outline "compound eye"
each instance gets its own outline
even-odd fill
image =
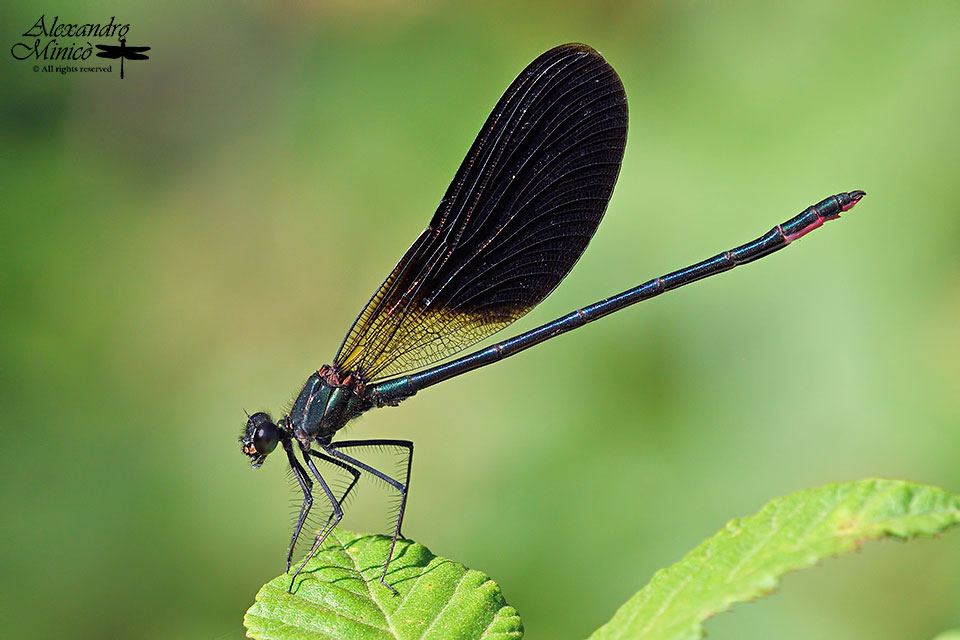
[[[275,449],[282,434],[280,430],[268,414],[261,411],[249,416],[243,432],[239,440],[242,452],[249,457],[254,468],[260,467],[267,455]]]
[[[253,443],[258,454],[265,455],[271,453],[277,446],[279,439],[279,433],[277,427],[271,421],[258,426],[254,434]]]

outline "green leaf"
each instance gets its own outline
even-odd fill
[[[811,566],[823,559],[857,549],[867,540],[888,537],[903,539],[936,534],[960,522],[960,497],[934,487],[884,480],[867,480],[855,482],[832,484],[816,489],[802,491],[770,502],[756,515],[731,522],[721,531],[697,547],[677,564],[657,572],[650,583],[624,604],[609,621],[591,636],[594,640],[641,638],[645,640],[683,640],[703,638],[702,622],[738,602],[753,600],[774,590],[780,576],[789,571]]]
[[[365,536],[337,529],[297,578],[292,594],[287,592],[291,577],[284,573],[263,586],[244,618],[249,637],[263,640],[360,638],[389,640],[418,638],[443,640],[470,639],[508,640],[523,637],[523,626],[515,609],[507,605],[498,585],[483,574],[452,561],[435,556],[421,544],[408,540],[398,540],[386,581],[400,593],[395,595],[379,581],[391,539],[384,536]]]

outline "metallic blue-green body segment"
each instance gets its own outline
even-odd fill
[[[760,258],[785,247],[792,241],[853,207],[865,194],[861,190],[832,196],[808,208],[793,218],[775,227],[759,238],[690,266],[649,281],[626,291],[575,311],[523,334],[454,360],[414,374],[377,383],[368,388],[368,397],[377,405],[394,404],[425,388],[450,378],[502,359],[626,307],[703,278],[714,275]]]
[[[298,439],[302,441],[315,440],[328,443],[334,433],[341,428],[349,421],[374,405],[359,397],[350,388],[334,386],[322,379],[316,371],[309,377],[297,398],[288,417],[289,425]]]

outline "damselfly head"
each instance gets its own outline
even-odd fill
[[[257,468],[261,466],[267,455],[275,449],[280,438],[279,429],[268,414],[263,412],[258,412],[249,416],[244,429],[239,439],[242,452],[250,458],[252,467]]]

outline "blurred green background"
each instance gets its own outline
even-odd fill
[[[560,289],[515,327],[516,332],[759,235],[824,196],[859,187],[869,194],[857,209],[782,254],[626,311],[509,360],[425,391],[399,408],[371,412],[349,430],[353,436],[410,438],[417,447],[405,533],[439,553],[491,574],[523,616],[530,638],[580,638],[600,624],[658,568],[670,564],[733,517],[753,513],[771,497],[833,481],[878,476],[910,479],[959,491],[960,224],[956,150],[960,147],[960,3],[871,3],[546,3],[254,2],[116,4],[51,2],[5,6],[2,32],[9,47],[43,14],[66,22],[129,21],[128,44],[151,46],[150,61],[126,63],[126,77],[38,73],[10,56],[1,67],[0,413],[5,444],[0,472],[0,609],[5,637],[221,638],[242,636],[241,618],[261,584],[282,571],[292,493],[280,458],[253,472],[237,446],[244,411],[283,408],[311,371],[329,361],[359,308],[427,221],[484,118],[513,77],[540,52],[566,41],[583,41],[600,50],[621,75],[630,101],[631,128],[619,185],[593,244]],[[710,638],[928,638],[960,624],[960,534],[904,545],[885,543],[785,580],[778,595],[708,623]],[[387,514],[377,486],[366,486],[343,522],[353,530],[386,531]]]

